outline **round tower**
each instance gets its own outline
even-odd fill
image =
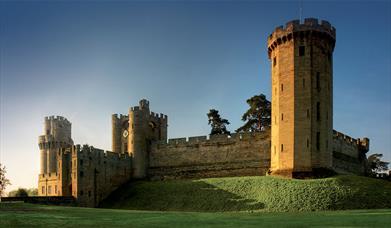
[[[298,19],[287,23],[285,27],[277,27],[268,39],[268,55],[271,62],[272,88],[271,170],[273,174],[294,177],[304,175],[310,175],[314,168],[332,168],[332,135],[333,117],[332,84],[333,80],[332,57],[336,39],[336,30],[326,20],[319,23],[317,19],[307,18],[302,25]]]
[[[51,116],[49,117],[45,117],[44,128],[44,134],[39,137],[39,144],[41,160],[41,168],[40,172],[41,174],[57,172],[57,155],[58,149],[72,145],[74,144],[71,138],[71,124],[66,118],[59,116],[55,117]]]
[[[150,117],[149,102],[143,99],[139,102],[139,106],[131,107],[129,111],[129,124],[128,149],[129,153],[133,156],[133,162],[132,162],[134,174],[132,175],[136,178],[145,178],[147,170],[148,164],[147,165],[148,160],[147,155],[148,155],[149,147],[149,118]]]

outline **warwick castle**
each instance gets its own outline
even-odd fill
[[[308,176],[316,169],[323,168],[332,169],[339,173],[361,174],[365,173],[366,155],[369,149],[369,138],[358,139],[350,137],[333,129],[333,52],[336,40],[336,30],[329,22],[308,18],[302,24],[297,20],[289,22],[284,26],[277,27],[268,38],[268,56],[271,61],[272,97],[271,130],[260,132],[249,132],[226,135],[216,135],[169,139],[167,137],[168,116],[151,112],[149,101],[141,99],[139,106],[131,107],[126,115],[112,115],[112,151],[106,151],[88,146],[74,145],[71,135],[71,124],[65,117],[46,117],[44,123],[44,135],[39,136],[41,166],[38,182],[38,191],[40,196],[73,196],[79,206],[94,207],[121,185],[133,179],[163,180],[181,178],[195,178],[256,175],[260,176],[268,173],[292,178]]]

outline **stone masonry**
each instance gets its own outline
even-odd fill
[[[333,129],[332,72],[332,55],[335,44],[335,28],[325,21],[319,23],[317,19],[306,19],[302,25],[299,20],[288,22],[285,27],[279,27],[268,37],[268,54],[271,61],[272,91],[272,126],[271,131],[239,133],[228,135],[199,136],[186,138],[167,139],[168,115],[150,112],[149,101],[144,99],[139,102],[139,106],[131,107],[127,115],[112,114],[112,151],[105,151],[89,146],[74,145],[71,136],[71,124],[65,117],[45,117],[44,135],[38,137],[41,159],[41,169],[38,180],[38,191],[40,196],[72,196],[80,206],[94,207],[117,188],[132,179],[165,180],[169,179],[261,175],[271,174],[292,177],[299,177],[310,174],[317,168],[333,169],[339,173],[362,174],[366,171],[366,154],[369,149],[369,138],[355,139]]]

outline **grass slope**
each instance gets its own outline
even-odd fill
[[[188,211],[209,212],[248,211],[269,211],[273,212],[284,211],[306,211],[329,210],[356,209],[391,208],[391,182],[356,176],[343,175],[330,178],[306,180],[296,180],[273,177],[247,177],[215,178],[195,180],[180,180],[160,182],[151,182],[145,181],[131,182],[116,191],[102,203],[100,207],[109,208],[140,210]]]
[[[328,211],[317,212],[275,213],[209,213],[187,212],[160,212],[107,209],[79,208],[35,205],[20,203],[0,203],[0,227],[96,227],[170,227],[185,227],[189,228],[196,227],[258,227],[348,227],[356,226],[363,227],[391,227],[391,209],[385,210]]]

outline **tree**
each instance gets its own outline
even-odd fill
[[[23,188],[19,188],[16,190],[11,191],[8,193],[8,197],[26,197],[30,194],[28,194],[28,190],[27,190]]]
[[[9,197],[20,197],[33,196],[37,196],[38,194],[37,188],[31,188],[27,189],[23,188],[19,188],[16,190],[10,191],[8,194]]]
[[[383,156],[383,154],[373,154],[368,157],[368,164],[369,174],[375,176],[377,175],[375,174],[388,170],[388,166],[389,162],[382,161],[381,159]]]
[[[226,125],[228,125],[230,124],[228,120],[227,119],[223,119],[221,118],[219,112],[218,114],[218,110],[212,109],[211,108],[208,114],[207,112],[208,120],[208,124],[212,127],[210,135],[225,134],[231,134],[229,133],[231,132],[226,129]]]
[[[4,191],[7,185],[11,185],[10,184],[9,178],[8,180],[5,175],[6,173],[6,167],[4,166],[0,163],[0,199],[1,197],[4,193]]]
[[[250,108],[244,113],[242,117],[242,121],[246,121],[244,125],[236,130],[236,132],[248,132],[246,131],[254,132],[258,132],[263,131],[270,128],[271,122],[271,102],[267,100],[265,94],[259,94],[261,95],[256,95],[250,98],[246,101]]]

